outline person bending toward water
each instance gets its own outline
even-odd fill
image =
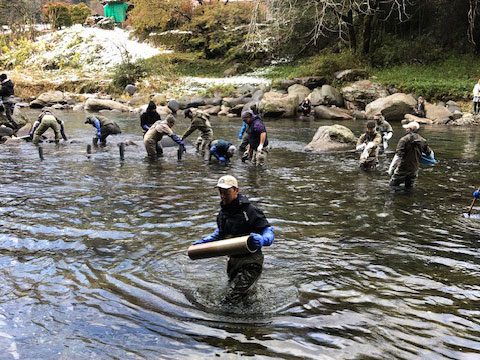
[[[250,235],[253,237],[253,245],[257,250],[256,252],[244,255],[233,255],[228,258],[227,269],[227,273],[230,285],[229,293],[226,300],[235,301],[245,296],[257,281],[262,272],[264,257],[261,248],[264,246],[270,246],[274,241],[274,228],[270,225],[263,212],[255,206],[251,204],[247,197],[239,193],[239,188],[237,179],[229,174],[220,178],[216,186],[218,188],[221,200],[220,211],[217,216],[217,228],[212,234],[201,240],[194,242],[193,245],[226,239],[226,238]]]
[[[181,140],[185,139],[196,130],[199,130],[201,134],[197,139],[196,144],[196,148],[197,152],[204,156],[206,155],[206,152],[210,144],[213,139],[213,132],[212,127],[210,123],[208,114],[200,110],[195,110],[187,109],[185,112],[185,117],[191,119],[191,123],[189,128],[185,132]]]
[[[376,130],[382,137],[382,142],[380,146],[379,152],[381,153],[385,152],[388,147],[388,141],[392,138],[393,134],[393,130],[390,124],[386,121],[381,113],[378,113],[374,115],[374,119],[376,123]]]
[[[175,124],[176,120],[173,115],[168,115],[164,121],[158,121],[153,124],[144,136],[144,144],[148,155],[151,159],[155,159],[159,156],[163,156],[163,148],[160,141],[165,135],[170,137],[174,141],[182,147],[185,152],[185,145],[183,141],[174,133],[172,129]]]
[[[146,133],[155,122],[161,120],[161,118],[157,111],[156,112],[157,107],[155,103],[156,102],[150,101],[145,112],[141,114],[140,120],[140,124],[143,131],[144,136]]]
[[[64,122],[53,115],[48,109],[44,109],[40,115],[38,119],[34,124],[29,134],[33,140],[33,144],[38,145],[41,140],[41,136],[49,129],[53,129],[55,136],[55,143],[58,143],[62,137],[66,141],[67,139],[64,128]]]
[[[299,106],[298,108],[298,112],[305,116],[309,116],[311,112],[312,108],[311,100],[307,97],[306,97]]]
[[[217,159],[222,163],[227,164],[233,156],[237,148],[230,142],[224,140],[218,139],[220,140],[215,140],[210,144],[212,145],[210,149],[209,161],[211,161],[211,157],[213,156]]]
[[[375,170],[378,163],[378,159],[379,147],[381,143],[382,139],[381,135],[376,131],[376,122],[371,120],[367,122],[367,129],[365,133],[361,135],[357,142],[356,149],[358,151],[362,151],[360,158],[359,164],[362,170]]]
[[[101,146],[106,146],[106,139],[109,135],[113,135],[120,134],[121,130],[117,123],[103,116],[97,115],[88,115],[86,117],[85,124],[89,124],[96,128],[97,134],[93,139],[93,145],[97,146],[99,140]]]
[[[417,100],[417,103],[414,108],[415,116],[422,118],[426,118],[425,101],[423,97],[424,96],[419,96]]]
[[[420,127],[420,125],[416,122],[411,122],[402,126],[407,133],[407,134],[400,139],[397,146],[395,155],[390,165],[388,172],[391,177],[389,185],[393,187],[399,187],[403,182],[406,189],[412,188],[417,177],[421,157],[422,153],[433,158],[433,151],[429,148],[426,140],[417,133]]]

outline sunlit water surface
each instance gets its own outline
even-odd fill
[[[392,154],[381,158],[377,172],[364,174],[357,167],[358,154],[348,153],[321,155],[302,152],[318,127],[332,122],[283,120],[266,122],[271,143],[267,169],[259,170],[237,159],[228,167],[204,164],[190,148],[183,162],[178,162],[172,147],[161,160],[152,163],[146,159],[137,118],[115,114],[124,134],[109,138],[109,146],[86,157],[86,147],[94,133],[93,128],[83,124],[83,113],[61,113],[73,143],[59,146],[45,144],[43,163],[31,143],[0,147],[0,359],[184,359],[237,358],[241,355],[281,359],[480,359],[480,260],[479,245],[480,221],[461,217],[470,204],[472,189],[480,184],[478,129],[431,127],[420,130],[435,151],[439,162],[434,168],[422,168],[415,190],[409,194],[392,192],[386,173]],[[221,304],[226,289],[225,258],[190,261],[185,252],[190,244],[213,231],[220,201],[214,186],[219,176],[229,173],[238,177],[242,192],[263,209],[277,233],[274,245],[265,249],[265,268],[253,294],[235,307]],[[215,138],[236,139],[241,120],[213,119]],[[131,139],[139,145],[127,147],[124,162],[120,161],[117,143]],[[359,136],[365,123],[344,122]],[[181,135],[188,125],[182,117],[174,129]],[[393,145],[403,133],[396,123]]]

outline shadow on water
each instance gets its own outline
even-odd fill
[[[303,149],[318,127],[332,122],[283,120],[267,121],[271,146],[267,168],[262,171],[235,159],[228,167],[205,163],[194,154],[191,144],[179,163],[175,148],[166,148],[164,157],[152,162],[146,156],[137,119],[114,114],[124,133],[108,139],[108,147],[88,149],[94,130],[83,123],[83,113],[64,113],[67,134],[73,139],[68,145],[43,144],[44,162],[32,144],[2,145],[0,189],[0,359],[105,359],[236,358],[240,355],[287,359],[477,358],[480,354],[480,327],[478,304],[480,299],[479,258],[480,203],[473,207],[473,217],[464,218],[479,178],[478,157],[479,136],[475,129],[425,128],[420,130],[435,151],[439,162],[434,168],[422,168],[416,187],[410,192],[395,193],[388,185],[387,169],[393,153],[382,156],[376,172],[362,173],[357,166],[357,153],[307,154]],[[265,267],[253,293],[234,306],[223,301],[228,288],[224,258],[190,261],[185,253],[190,243],[214,231],[220,198],[214,187],[219,176],[229,173],[237,176],[242,192],[263,209],[276,231],[275,245],[265,250]],[[216,138],[235,139],[241,123],[238,119],[213,119]],[[344,122],[359,136],[365,123]],[[117,144],[130,140],[138,145],[126,146],[123,161]],[[174,130],[180,135],[187,127],[187,122],[180,118]],[[393,145],[403,133],[396,123]]]

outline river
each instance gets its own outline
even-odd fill
[[[83,124],[83,113],[59,113],[66,122],[66,132],[75,142],[65,145],[44,144],[44,161],[40,161],[32,143],[0,147],[0,359],[236,359],[243,355],[263,359],[480,359],[480,220],[466,219],[462,216],[470,204],[474,187],[480,185],[479,155],[480,135],[476,128],[427,127],[419,130],[435,151],[438,163],[435,167],[423,167],[413,193],[394,193],[389,187],[386,173],[391,157],[381,157],[377,172],[363,173],[357,167],[358,153],[316,154],[302,152],[318,127],[331,121],[266,120],[271,146],[267,169],[259,170],[237,159],[228,167],[204,164],[190,148],[183,161],[178,162],[173,148],[157,163],[146,160],[137,118],[115,114],[124,134],[108,137],[109,145],[86,158],[86,145],[94,134],[93,127]],[[253,294],[235,307],[221,303],[227,286],[224,258],[191,261],[185,253],[190,244],[215,230],[215,217],[219,207],[219,196],[214,187],[219,176],[233,173],[238,179],[242,193],[263,209],[276,231],[275,243],[265,250],[265,268]],[[212,119],[216,138],[235,139],[241,124],[239,120]],[[140,145],[127,147],[124,161],[120,161],[116,144],[129,138]],[[342,122],[360,135],[365,123],[348,121]],[[173,129],[181,135],[187,126],[183,117]],[[399,124],[394,124],[393,145],[403,133]]]

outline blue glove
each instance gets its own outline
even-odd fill
[[[147,131],[151,128],[149,126],[145,124],[145,125],[142,126],[143,129]]]
[[[473,193],[473,197],[477,199],[479,199],[480,197],[480,192],[479,190],[475,190]]]
[[[225,157],[220,156],[219,158],[218,156],[218,160],[223,163],[227,162],[226,161]]]
[[[200,240],[194,242],[192,245],[195,245],[210,242],[220,240],[220,233],[218,228],[217,228],[214,233]]]
[[[260,249],[264,244],[263,236],[259,234],[255,233],[253,233],[249,234],[253,237],[253,241],[252,242],[255,249]]]
[[[253,239],[252,243],[255,248],[258,249],[264,246],[269,246],[273,243],[274,239],[274,228],[272,227],[266,227],[263,232],[262,235],[256,233],[252,233],[250,234],[253,238]]]

